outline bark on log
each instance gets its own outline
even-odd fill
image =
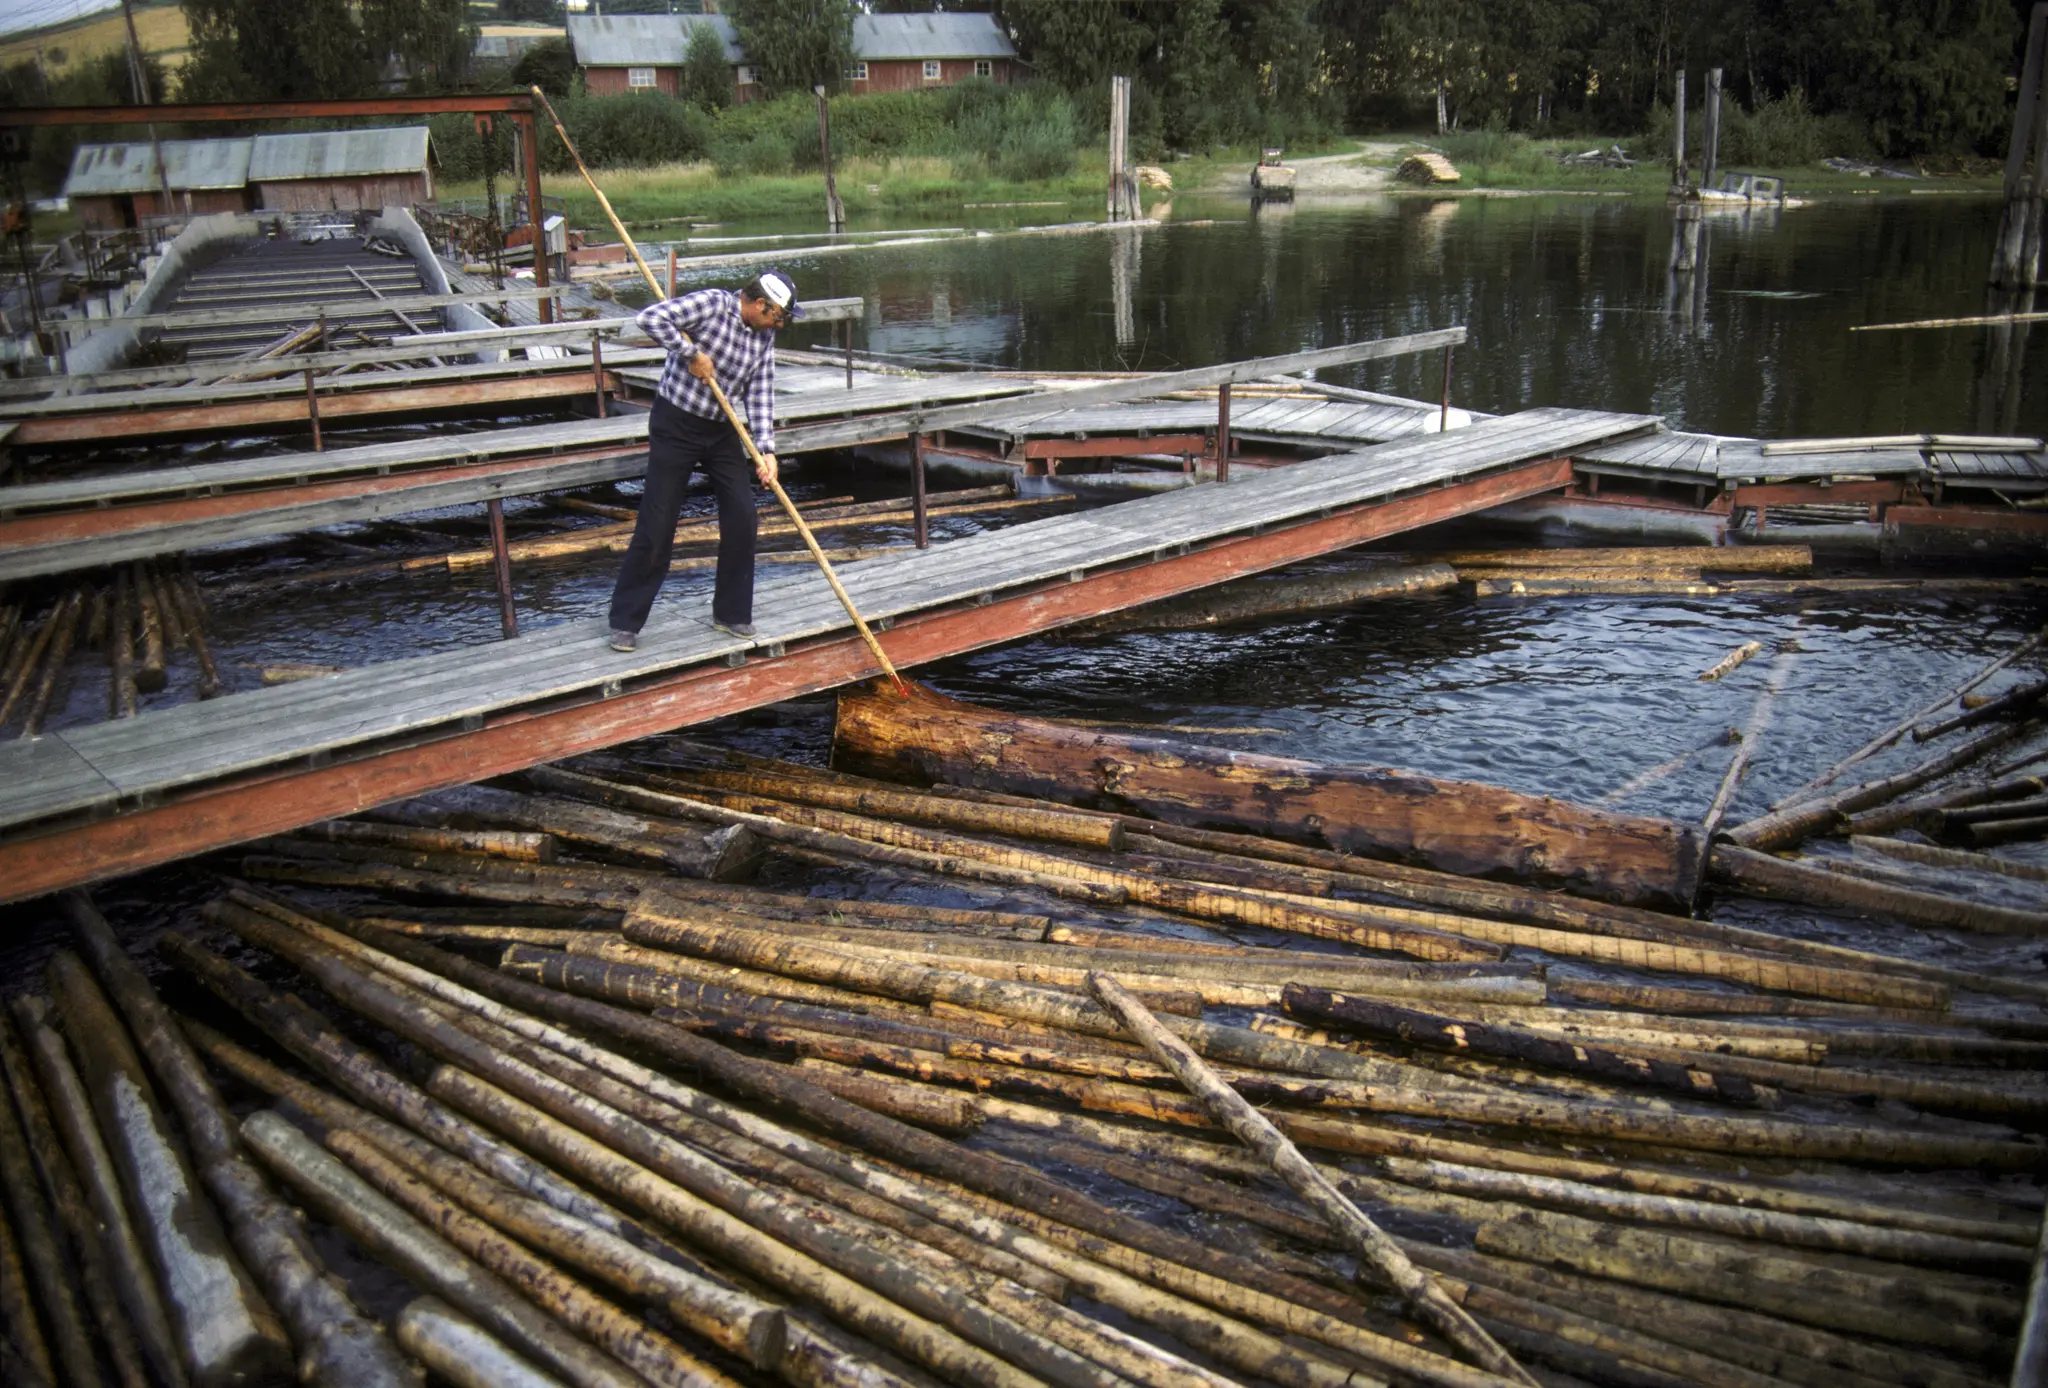
[[[1980,848],[2015,842],[2035,841],[2048,836],[2048,817],[2037,816],[2029,818],[2001,820],[1970,825],[1969,833],[1971,843]]]
[[[335,842],[385,845],[417,851],[443,853],[468,852],[541,863],[554,862],[555,838],[545,833],[504,830],[447,830],[349,820],[331,820],[300,827],[295,834]]]
[[[2028,936],[2048,934],[2048,913],[1985,905],[1943,895],[1895,888],[1796,862],[1789,862],[1725,843],[1714,849],[1712,863],[1716,878],[1729,886],[1756,894],[1792,900],[1814,906],[1851,911],[1922,926]]]
[[[1209,1068],[1181,1039],[1167,1030],[1112,976],[1098,972],[1089,975],[1090,989],[1099,1003],[1141,1042],[1156,1061],[1170,1071],[1202,1102],[1214,1119],[1270,1165],[1288,1185],[1337,1230],[1344,1243],[1397,1292],[1410,1309],[1480,1365],[1514,1381],[1535,1385],[1535,1380],[1391,1241],[1364,1213],[1338,1192],[1286,1137]]]
[[[1224,584],[1213,590],[1159,602],[1066,627],[1068,635],[1090,637],[1140,630],[1176,630],[1209,629],[1238,622],[1343,609],[1359,601],[1434,592],[1455,586],[1460,575],[1446,563],[1429,563],[1399,567],[1283,578],[1259,578]]]
[[[50,1100],[52,1118],[99,1229],[110,1280],[149,1369],[157,1381],[172,1388],[189,1388],[189,1380],[170,1321],[169,1314],[121,1191],[119,1176],[92,1115],[90,1099],[62,1038],[51,1026],[47,1000],[23,994],[14,1000],[12,1012],[26,1039],[39,1078]]]
[[[8,1351],[13,1362],[0,1361],[0,1365],[36,1388],[57,1388],[56,1366],[38,1317],[30,1285],[29,1272],[10,1217],[0,1206],[0,1324],[5,1333],[0,1335],[0,1348]]]
[[[440,1378],[459,1388],[563,1388],[562,1382],[523,1359],[475,1323],[434,1296],[421,1296],[408,1303],[395,1318],[394,1333],[400,1346]]]
[[[84,893],[70,892],[62,899],[75,937],[109,997],[117,1004],[155,1078],[177,1111],[197,1172],[221,1211],[237,1250],[291,1328],[300,1364],[309,1381],[333,1388],[414,1388],[415,1376],[375,1322],[360,1311],[339,1279],[330,1275],[297,1217],[242,1154],[233,1119],[198,1058],[149,984]]]
[[[1454,567],[1507,567],[1531,569],[1596,566],[1603,567],[1691,565],[1714,571],[1804,573],[1811,569],[1812,552],[1809,546],[1658,546],[1586,548],[1546,548],[1497,551],[1463,551],[1429,557]]]
[[[512,827],[550,834],[561,839],[652,860],[686,876],[728,881],[751,874],[762,848],[754,835],[725,829],[706,832],[693,826],[621,812],[555,796],[532,796],[475,785],[443,792],[397,807],[387,807],[384,816],[433,827],[490,828]]]
[[[136,670],[136,686],[142,693],[160,692],[167,684],[165,633],[162,613],[158,605],[153,584],[143,563],[138,562],[130,567],[139,618],[141,655]]]
[[[32,1161],[27,1132],[18,1120],[17,1107],[0,1097],[0,1197],[4,1197],[6,1216],[34,1302],[41,1308],[50,1353],[61,1382],[73,1388],[97,1388],[102,1381],[85,1319],[68,1272],[58,1225],[46,1201]]]
[[[183,614],[192,650],[199,665],[201,674],[197,690],[199,699],[205,700],[216,697],[224,690],[205,629],[205,609],[196,581],[187,567],[183,568],[178,576],[168,578],[173,597]]]
[[[74,645],[82,630],[85,616],[80,589],[73,588],[60,610],[57,628],[45,655],[41,672],[35,683],[34,691],[26,706],[23,721],[24,736],[37,733],[51,706],[57,687],[61,682]]]
[[[1323,839],[1336,849],[1412,857],[1442,869],[1563,881],[1588,894],[1631,902],[1689,902],[1699,874],[1699,848],[1686,828],[1669,821],[1616,815],[1476,784],[1366,768],[1333,768],[1284,759],[1219,751],[1187,743],[1067,728],[1051,721],[1007,716],[921,691],[909,701],[856,690],[841,695],[834,744],[835,764],[914,783],[946,781],[1124,810],[1190,823],[1234,825],[1261,833]]]
[[[1283,1005],[1290,1015],[1440,1050],[1487,1055],[1604,1080],[1643,1085],[1700,1098],[1717,1098],[1746,1105],[1762,1101],[1754,1085],[1744,1078],[1660,1061],[1639,1059],[1598,1047],[1540,1037],[1512,1028],[1460,1021],[1325,988],[1289,983],[1284,990]]]
[[[2048,882],[2048,867],[1999,858],[1995,856],[1927,845],[1878,836],[1852,838],[1852,847],[1869,849],[1883,855],[1932,866],[1995,874],[2023,880]]]
[[[1932,740],[1951,731],[1989,721],[2009,712],[2030,708],[2048,694],[2048,679],[2022,686],[1933,725],[1914,727],[1912,737],[1915,742]]]
[[[109,642],[110,660],[110,718],[126,718],[136,716],[138,700],[135,663],[135,630],[137,615],[129,568],[122,567],[115,570],[116,583]]]
[[[60,952],[49,966],[50,985],[99,1119],[176,1329],[180,1348],[195,1388],[217,1388],[293,1381],[290,1338],[237,1259],[216,1214],[184,1156],[122,1024],[78,957]]]

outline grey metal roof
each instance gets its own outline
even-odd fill
[[[475,41],[472,55],[480,59],[515,60],[537,45],[558,35],[546,33],[509,35],[479,35]]]
[[[855,57],[865,60],[1016,57],[1016,51],[1003,27],[987,13],[925,13],[921,14],[860,14],[852,20],[852,40]]]
[[[64,190],[65,197],[109,196],[155,191],[160,187],[151,144],[135,143],[78,146]],[[253,140],[244,138],[162,142],[164,182],[176,190],[240,189],[248,180]]]
[[[423,126],[256,136],[247,175],[250,182],[424,172],[428,164],[429,130]]]
[[[590,67],[645,66],[680,66],[684,60],[693,26],[707,25],[719,36],[728,63],[737,65],[746,61],[730,19],[723,15],[571,15],[566,16],[566,28],[579,65]]]

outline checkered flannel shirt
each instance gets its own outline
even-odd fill
[[[671,354],[658,384],[658,394],[683,410],[708,419],[723,419],[723,414],[707,386],[689,373],[688,364],[698,350],[708,351],[720,385],[745,420],[760,452],[773,453],[774,331],[758,332],[746,326],[740,314],[740,294],[726,289],[701,289],[649,306],[636,316],[638,326]]]

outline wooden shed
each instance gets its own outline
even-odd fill
[[[248,182],[253,140],[244,138],[79,145],[63,190],[85,230],[110,230],[136,226],[142,219],[167,215],[198,215],[249,210],[253,204]],[[157,149],[161,148],[162,168],[157,165]]]
[[[247,177],[262,211],[349,211],[432,201],[435,196],[431,145],[427,126],[357,130],[256,136]]]
[[[845,73],[850,91],[856,94],[947,87],[975,77],[1006,84],[1016,80],[1021,63],[1006,31],[993,15],[982,13],[857,14],[851,23],[855,64]]]

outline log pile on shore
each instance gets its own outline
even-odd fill
[[[221,887],[202,913],[154,941],[169,1008],[85,897],[68,899],[77,940],[1,1028],[0,1378],[21,1383],[280,1383],[401,1384],[423,1364],[451,1383],[910,1385],[1656,1385],[1981,1388],[2000,1381],[2036,1331],[2048,1062],[2048,983],[2036,973],[1857,948],[1539,886],[1570,843],[1584,856],[1684,836],[1551,803],[1543,862],[1502,838],[1500,862],[1456,872],[1309,846],[1286,816],[1353,782],[1245,775],[1241,824],[1136,798],[1160,758],[1108,770],[1114,785],[1060,798],[871,779],[666,738],[317,825],[215,860]],[[348,1246],[411,1287],[373,1317],[322,1262]],[[872,753],[885,716],[848,696],[837,755]],[[949,762],[954,781],[1006,774],[1001,756]]]

